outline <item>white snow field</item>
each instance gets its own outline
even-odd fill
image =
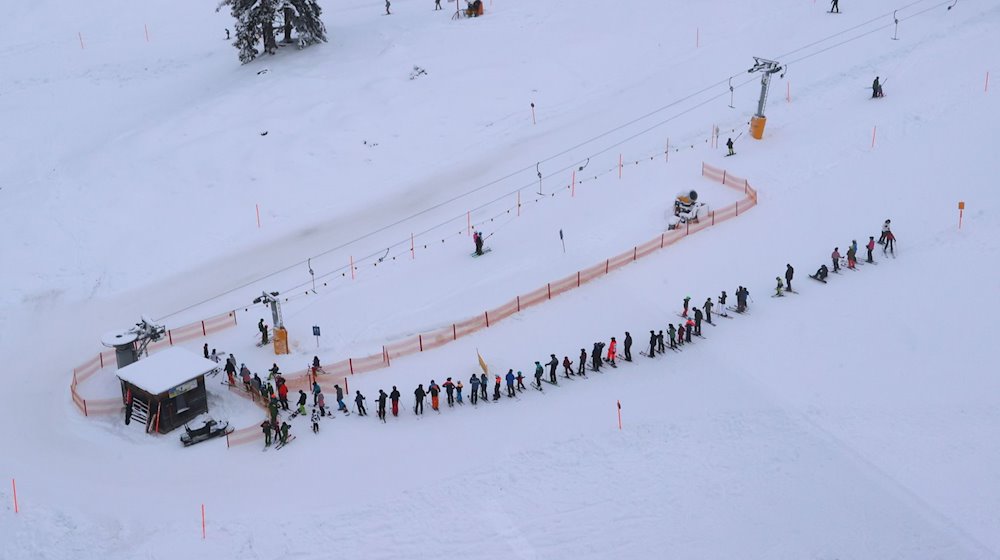
[[[396,0],[388,17],[380,0],[322,2],[330,42],[240,65],[222,30],[234,22],[211,3],[34,0],[9,9],[0,49],[0,109],[6,140],[0,154],[0,347],[6,444],[1,453],[0,558],[568,558],[953,559],[1000,557],[1000,384],[994,349],[1000,305],[1000,164],[994,154],[1000,99],[987,74],[1000,78],[1000,3],[988,0],[841,2],[841,15],[810,0],[579,2],[487,1],[483,18],[451,20],[454,3]],[[325,363],[378,352],[382,345],[464,319],[641,244],[664,231],[675,194],[694,188],[715,208],[742,197],[701,177],[702,162],[747,179],[760,193],[757,207],[576,289],[437,349],[394,359],[390,367],[349,378],[374,412],[377,391],[397,385],[405,397],[399,418],[337,416],[312,435],[305,419],[292,420],[295,443],[276,451],[255,442],[229,448],[219,439],[182,449],[176,433],[150,437],[118,415],[81,415],[69,395],[73,368],[99,353],[101,335],[150,315],[172,328],[236,308],[239,326],[183,345],[197,353],[204,341],[262,373],[274,362],[297,371],[317,353]],[[494,402],[411,414],[414,386],[479,372],[477,350],[499,375],[569,355],[627,331],[634,337],[634,362]],[[750,313],[703,327],[705,339],[653,360],[640,355],[650,331],[677,322],[683,296],[698,304],[742,284],[751,290]],[[805,277],[855,239],[862,245],[891,217],[898,250],[821,284]],[[281,290],[293,353],[279,357],[251,343],[266,310],[249,302],[263,290]],[[747,74],[755,55],[788,64],[785,77],[773,76],[763,141],[744,132],[757,104],[760,74]],[[261,411],[209,378],[211,415],[240,427],[260,422]],[[89,399],[113,396],[118,386],[110,367],[79,387]],[[795,295],[767,297],[788,262],[795,266]],[[472,260],[469,225],[484,231],[493,252]],[[886,98],[869,99],[873,77],[884,78]],[[735,157],[723,157],[727,137],[737,138]],[[323,326],[318,349],[309,327]]]

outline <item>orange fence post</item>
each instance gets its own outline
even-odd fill
[[[736,212],[735,215],[738,216],[739,214],[739,205],[738,207],[739,202],[737,201],[735,204],[735,208]]]
[[[348,363],[349,361],[349,370],[351,375],[354,375],[353,362],[353,358],[349,358]]]
[[[99,355],[100,366],[103,370],[104,365],[103,360],[103,353],[102,351]],[[75,377],[75,373],[74,371],[74,375]]]
[[[723,170],[723,174],[722,183],[724,185],[726,181],[727,175],[727,170]]]
[[[579,270],[577,273],[577,287],[580,287],[581,283],[581,275]]]
[[[83,402],[84,407],[84,411],[85,417],[89,416],[87,407],[87,403],[85,399],[81,399]]]
[[[422,334],[418,334],[418,338],[419,350],[421,352],[423,351],[422,336]]]
[[[637,259],[637,246],[634,246],[633,257],[633,261],[636,261]]]
[[[609,270],[609,260],[610,259],[606,260],[606,268],[605,273],[608,274]]]
[[[715,226],[715,211],[713,210],[711,214],[712,220],[711,225]]]
[[[548,298],[546,299],[551,299],[551,283],[549,283],[547,284],[547,288]]]
[[[520,306],[520,299],[519,295],[517,296],[516,297],[516,304],[517,312],[519,312],[521,311]]]
[[[167,331],[169,344],[172,346],[173,345],[172,336],[172,332],[173,331],[169,330]]]
[[[965,205],[964,201],[959,201],[958,205],[959,213],[959,219],[958,228],[961,229],[962,225],[962,221],[964,210]]]
[[[488,311],[484,312],[485,315],[486,325],[487,329],[490,326],[489,323]]]
[[[457,327],[453,322],[453,340],[457,340]]]
[[[207,336],[207,331],[206,329],[204,320],[202,320],[201,323],[203,334],[203,336]]]

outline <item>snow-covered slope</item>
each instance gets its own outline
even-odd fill
[[[810,2],[637,2],[625,9],[592,0],[567,5],[495,1],[483,18],[458,22],[427,4],[400,0],[387,17],[378,1],[323,6],[331,43],[241,66],[223,38],[227,17],[190,4],[101,2],[99,8],[39,1],[17,7],[10,24],[46,33],[7,34],[0,44],[8,79],[0,88],[0,107],[10,140],[0,154],[3,305],[0,341],[9,396],[0,417],[15,432],[0,460],[0,472],[16,480],[21,513],[13,514],[10,487],[0,486],[0,558],[325,556],[344,553],[377,557],[991,558],[1000,556],[998,388],[990,342],[998,306],[997,164],[989,147],[1000,120],[996,91],[984,91],[987,71],[997,72],[999,8],[992,2],[916,2],[899,12],[899,41],[892,41],[891,3],[843,4],[840,16]],[[349,379],[371,402],[379,389],[398,385],[408,408],[415,384],[472,374],[477,349],[497,372],[529,370],[551,353],[576,359],[580,348],[631,331],[637,348],[675,316],[685,294],[697,302],[745,284],[755,297],[749,316],[720,321],[681,353],[635,363],[497,403],[379,421],[351,416],[326,420],[316,437],[296,419],[297,442],[278,452],[208,443],[181,450],[173,437],[149,438],[111,418],[82,418],[68,399],[69,370],[95,351],[100,333],[133,323],[140,312],[163,316],[180,322],[247,305],[255,293],[307,283],[306,258],[332,285],[287,304],[286,319],[299,346],[286,367],[300,365],[313,354],[308,326],[320,323],[329,334],[319,352],[331,360],[479,311],[656,235],[675,192],[693,187],[724,204],[730,200],[698,176],[702,160],[747,177],[760,191],[759,207],[609,276],[438,350],[394,361],[391,368]],[[896,256],[818,284],[806,278],[837,247],[872,235],[890,217],[900,244]],[[739,138],[736,157],[723,159],[725,137],[738,135],[756,107],[757,77],[745,74],[755,55],[790,63],[786,78],[773,80],[764,141]],[[263,372],[274,357],[250,345],[256,308],[239,328],[211,341]],[[545,194],[569,183],[571,166],[614,170],[619,155],[646,161],[535,202],[537,161]],[[485,259],[469,259],[465,212],[486,205],[475,213],[495,250]],[[406,257],[332,281],[349,260],[387,249]],[[766,296],[787,262],[795,265],[797,295],[775,300]],[[213,412],[238,418],[255,415],[247,403],[217,399]],[[531,201],[520,218],[482,221],[515,204],[518,189]],[[439,243],[408,260],[409,234]],[[876,74],[886,79],[886,99],[872,101],[866,88]],[[706,142],[712,125],[723,129],[719,149]],[[208,538],[202,542],[200,504],[206,504]],[[245,283],[289,266],[293,268],[254,285]],[[968,203],[959,232],[957,201]],[[414,64],[428,74],[408,80]],[[737,86],[729,109],[728,77]]]

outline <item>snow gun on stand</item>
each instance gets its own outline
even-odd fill
[[[707,216],[709,212],[709,207],[705,204],[697,201],[698,195],[696,191],[692,190],[685,193],[680,193],[676,198],[674,202],[674,217],[668,226],[668,230],[678,229],[677,228],[690,222],[697,223],[699,219]]]

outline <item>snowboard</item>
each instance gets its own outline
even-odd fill
[[[827,283],[827,280],[818,278],[817,276],[813,275],[809,275],[809,277],[817,281],[821,282],[825,284]]]

